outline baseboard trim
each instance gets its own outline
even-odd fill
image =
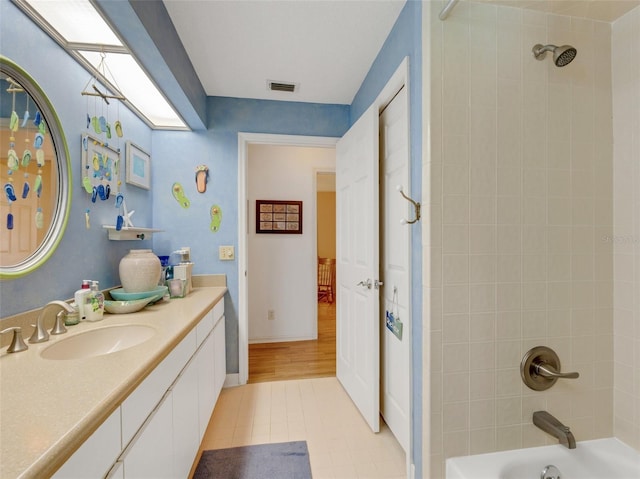
[[[241,385],[239,379],[239,373],[234,373],[230,374],[227,374],[223,386],[223,388],[235,387]]]

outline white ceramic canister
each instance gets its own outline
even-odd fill
[[[153,290],[157,287],[161,272],[161,264],[159,258],[149,249],[132,249],[127,255],[122,258],[119,264],[119,270],[120,280],[124,289],[128,293],[145,292]]]

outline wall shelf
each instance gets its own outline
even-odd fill
[[[164,230],[150,228],[138,227],[128,227],[124,226],[118,231],[114,225],[103,225],[103,228],[108,230],[108,236],[109,240],[147,240],[152,238],[153,233],[161,232]]]

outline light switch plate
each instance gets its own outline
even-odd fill
[[[227,260],[234,260],[235,258],[234,246],[219,246],[219,259],[224,261]]]

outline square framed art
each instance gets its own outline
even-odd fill
[[[149,190],[151,186],[151,179],[150,175],[151,161],[150,155],[139,147],[128,140],[126,146],[126,182],[135,186]]]
[[[302,234],[303,208],[302,201],[261,200],[256,200],[256,234]]]

